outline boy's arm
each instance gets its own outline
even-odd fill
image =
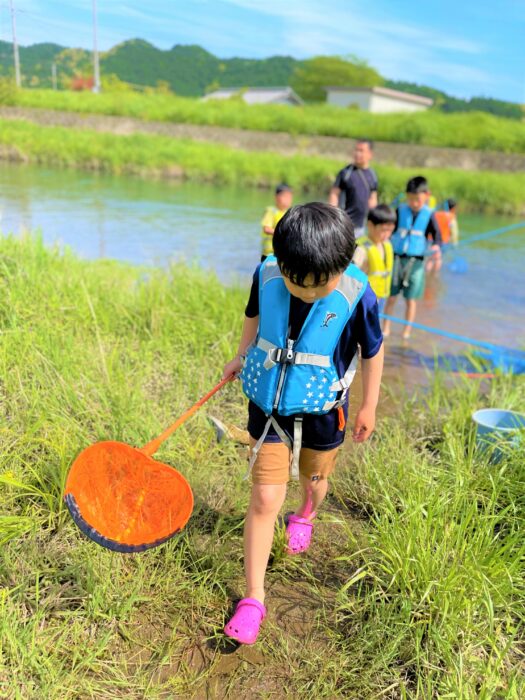
[[[442,246],[442,241],[441,232],[438,223],[433,213],[428,224],[426,232],[425,231],[427,238],[429,234],[432,239],[434,246]]]
[[[453,245],[457,245],[459,240],[459,228],[457,218],[453,217],[450,222],[449,227],[450,225],[450,240]]]
[[[340,199],[341,192],[341,188],[343,177],[344,169],[342,169],[337,175],[332,187],[331,187],[328,198],[328,202],[330,205],[338,207]]]
[[[256,338],[259,322],[259,316],[252,317],[245,316],[241,337],[239,344],[237,353],[233,359],[224,366],[223,373],[223,378],[237,373],[241,371],[243,364],[241,356],[245,355],[248,348]]]
[[[264,233],[268,235],[273,235],[274,231],[274,215],[273,211],[271,207],[266,209],[266,210],[261,223],[262,228]]]
[[[366,250],[362,245],[357,246],[353,257],[352,262],[364,272],[368,275],[368,262]]]
[[[368,201],[368,208],[369,210],[376,207],[378,203],[378,183],[377,176],[374,170],[370,168],[371,179],[372,177],[372,183],[370,189],[370,193]]]
[[[373,431],[375,426],[375,414],[379,398],[380,386],[383,368],[384,352],[384,345],[382,344],[378,352],[371,358],[362,360],[362,377],[363,395],[362,402],[354,423],[353,438],[354,442],[363,442],[367,440]]]
[[[333,186],[330,191],[328,199],[328,203],[333,206],[339,206],[339,198],[341,193],[341,189],[339,187]]]

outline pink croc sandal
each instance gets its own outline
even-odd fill
[[[295,514],[288,515],[288,521],[286,531],[288,545],[286,550],[288,554],[294,555],[307,551],[310,545],[313,532],[313,523],[310,519],[299,516]],[[314,517],[315,513],[311,515]]]
[[[259,632],[260,626],[266,615],[266,607],[259,601],[252,598],[243,598],[237,605],[234,615],[226,625],[224,629],[225,634],[230,637],[243,644],[251,645],[255,643]]]

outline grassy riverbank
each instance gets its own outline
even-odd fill
[[[117,135],[88,130],[59,127],[43,127],[22,121],[0,120],[0,157],[64,167],[75,167],[113,173],[130,173],[142,176],[183,177],[190,179],[272,188],[277,182],[286,181],[298,188],[318,193],[329,188],[337,171],[344,163],[330,159],[303,155],[287,156],[264,152],[247,152],[215,144],[184,140],[175,140],[164,136],[147,134]],[[428,176],[434,194],[440,199],[453,195],[459,200],[464,210],[520,215],[524,210],[525,174],[514,174],[431,169],[417,169]],[[414,175],[414,170],[378,165],[381,199],[389,201],[403,191],[407,180]]]
[[[88,262],[45,248],[38,239],[0,239],[0,362],[1,458],[0,481],[0,697],[63,700],[81,697],[112,698],[270,697],[314,698],[520,698],[525,694],[522,665],[525,570],[523,449],[495,468],[474,453],[469,414],[474,407],[494,404],[525,411],[525,384],[522,378],[497,378],[484,395],[474,379],[451,387],[440,375],[420,398],[405,399],[399,415],[382,421],[370,445],[345,448],[310,554],[291,560],[282,555],[282,537],[276,538],[274,557],[268,573],[269,613],[259,645],[226,655],[219,632],[232,599],[242,592],[242,520],[248,497],[244,452],[232,444],[216,445],[203,411],[164,446],[158,456],[181,470],[193,486],[197,508],[183,535],[158,549],[138,555],[114,555],[83,539],[70,520],[60,499],[67,469],[77,452],[95,440],[112,438],[142,445],[214,383],[237,341],[245,292],[224,287],[204,272],[177,267],[167,272],[135,268],[109,261]],[[215,415],[241,422],[245,411],[238,386],[230,386],[212,402]]]
[[[355,110],[345,110],[325,104],[291,108],[285,105],[248,106],[241,100],[212,100],[208,102],[171,95],[153,94],[143,95],[131,92],[109,93],[100,94],[31,89],[18,91],[12,96],[11,103],[22,106],[90,113],[127,116],[148,120],[200,124],[266,131],[282,131],[294,134],[310,134],[359,138],[365,136],[380,141],[518,153],[525,153],[525,123],[481,113],[444,114],[433,111],[410,114],[371,114]]]

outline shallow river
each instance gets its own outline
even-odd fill
[[[139,264],[165,265],[170,259],[194,261],[215,271],[224,282],[239,281],[247,285],[259,257],[259,222],[265,207],[272,201],[271,193],[255,190],[97,175],[82,172],[0,164],[0,197],[1,227],[4,232],[40,229],[47,242],[59,241],[70,246],[86,258],[111,257]],[[448,254],[440,277],[429,280],[425,297],[420,304],[417,321],[432,326],[489,342],[525,348],[525,228]],[[388,344],[387,373],[409,385],[421,382],[420,356],[431,358],[435,350],[455,354],[464,349],[462,344],[415,331],[408,347],[399,341],[402,328],[396,327]],[[513,223],[517,219],[460,214],[461,237],[466,240],[469,236]],[[398,302],[396,314],[402,315],[402,303]]]

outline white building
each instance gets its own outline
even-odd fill
[[[432,99],[383,87],[362,88],[342,87],[325,87],[327,94],[327,103],[342,107],[357,106],[360,110],[376,113],[401,112],[411,112],[424,111],[433,105]]]
[[[304,104],[302,100],[291,87],[263,87],[237,88],[221,88],[213,92],[206,94],[201,100],[206,101],[212,99],[228,99],[235,96],[240,96],[248,104],[284,104],[296,106]]]

